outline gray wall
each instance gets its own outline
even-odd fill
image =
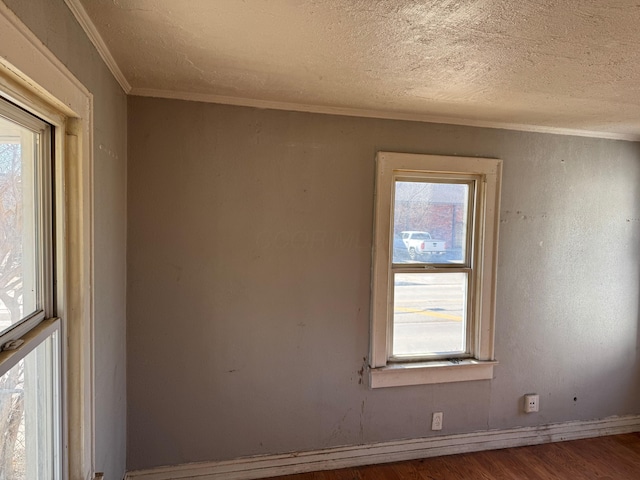
[[[125,471],[126,425],[125,339],[126,287],[126,97],[75,19],[62,0],[2,0],[14,12],[93,94],[94,106],[94,190],[95,212],[94,224],[95,240],[95,366],[96,394],[95,416],[96,422],[96,470],[105,472],[107,480],[121,480]]]
[[[128,469],[138,468],[430,436],[430,413],[444,411],[444,434],[640,413],[639,309],[640,251],[640,149],[637,143],[418,123],[308,114],[135,97],[129,97],[128,376]],[[498,279],[496,355],[500,362],[491,381],[369,390],[363,369],[368,353],[374,158],[378,150],[454,155],[499,157],[504,160]],[[521,396],[529,391],[541,394],[541,413],[521,414]]]

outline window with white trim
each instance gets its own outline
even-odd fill
[[[53,182],[52,127],[47,123],[0,98],[0,433],[0,480],[33,478],[53,480],[62,478],[63,470],[62,458],[61,369],[60,320],[55,318],[56,302],[54,271]]]
[[[372,388],[488,379],[492,378],[495,361],[493,348],[498,225],[501,173],[501,159],[455,157],[379,152],[376,161],[376,191],[373,260],[370,383]]]

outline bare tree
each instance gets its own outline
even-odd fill
[[[433,184],[422,182],[396,182],[395,202],[394,227],[394,231],[411,230],[423,230],[426,228],[424,224],[428,216],[431,204]]]
[[[22,269],[23,239],[23,208],[22,163],[20,143],[15,142],[0,143],[0,300],[9,315],[9,319],[12,324],[18,322],[22,316],[23,273]],[[22,362],[0,378],[0,480],[14,480],[24,477],[24,448],[19,448],[20,444],[24,445],[23,432],[24,396],[24,368]]]

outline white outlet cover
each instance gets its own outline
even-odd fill
[[[539,411],[539,395],[535,394],[526,394],[524,397],[524,409],[525,413],[531,413]]]
[[[431,429],[434,430],[442,430],[443,417],[443,413],[441,412],[434,412],[432,416],[432,422]]]

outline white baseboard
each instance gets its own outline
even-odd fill
[[[125,480],[178,480],[182,479],[197,480],[247,480],[300,473],[376,464],[487,450],[531,445],[634,432],[640,431],[640,415],[612,417],[599,420],[567,422],[547,425],[441,436],[364,445],[330,448],[321,450],[287,454],[249,457],[226,461],[194,463],[127,472]]]

